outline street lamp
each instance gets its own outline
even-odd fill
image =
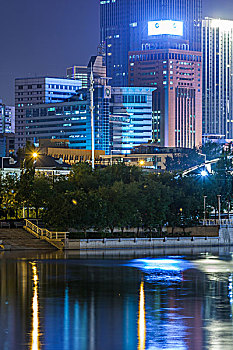
[[[33,152],[32,156],[35,160],[38,156],[38,153],[37,152]]]
[[[203,197],[204,199],[204,222],[206,219],[206,200],[207,196],[204,195]]]
[[[221,195],[217,195],[218,201],[218,214],[219,222],[220,224],[221,216]]]
[[[140,166],[142,166],[146,163],[145,162],[144,160],[140,160],[139,162]]]
[[[201,172],[201,176],[204,177],[208,176],[208,173],[204,168]]]

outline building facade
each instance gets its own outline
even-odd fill
[[[11,106],[8,106],[3,103],[1,99],[0,100],[0,133],[14,133],[15,131],[15,107]]]
[[[15,107],[5,105],[2,101],[1,99],[0,101],[0,156],[3,157],[9,156],[9,154],[13,154],[14,153],[15,145]]]
[[[129,154],[134,146],[143,143],[145,143],[152,139],[152,93],[155,88],[141,87],[112,87],[112,95],[110,111],[110,120],[111,148],[112,154]]]
[[[38,145],[40,139],[69,139],[69,148],[73,148],[85,150],[91,150],[91,125],[90,102],[89,91],[85,89],[79,92],[76,96],[65,102],[52,103],[29,106],[26,108],[25,131],[26,140]],[[95,113],[94,117],[95,123],[95,149],[109,153],[110,146],[109,133],[109,101],[108,103],[109,97],[105,96],[105,86],[95,87],[94,95]]]
[[[76,91],[80,89],[82,84],[79,80],[72,80],[59,78],[41,77],[36,78],[24,78],[15,80],[15,148],[16,150],[21,147],[24,147],[26,142],[26,109],[30,106],[38,104],[47,103],[51,103],[60,102],[65,100],[76,93]]]
[[[88,68],[85,66],[74,66],[67,68],[66,73],[67,79],[73,79],[78,80],[82,82],[82,88],[87,88],[88,86]]]
[[[107,70],[107,76],[113,77],[112,86],[127,86],[128,82],[128,52],[134,50],[141,50],[142,42],[148,39],[148,22],[153,21],[169,20],[174,21],[183,21],[183,39],[189,41],[190,49],[196,51],[200,51],[201,47],[201,31],[202,9],[202,0],[117,0],[100,0],[100,37],[101,41],[105,46],[105,50]]]
[[[217,19],[207,18],[203,20],[202,33],[203,70],[203,135],[221,135],[227,139],[233,139],[233,21]]]
[[[143,142],[148,142],[152,137],[152,93],[154,89],[145,87],[133,88],[135,87],[111,88],[105,84],[103,86],[96,84],[94,92],[94,107],[95,149],[103,154],[128,154],[133,147]],[[53,139],[55,143],[59,142],[62,148],[76,149],[83,150],[91,150],[91,125],[90,102],[90,93],[88,89],[82,89],[77,95],[64,102],[57,103],[28,106],[26,110],[26,140],[27,140],[37,145],[45,139]],[[62,145],[61,139],[67,141]]]
[[[153,97],[152,140],[165,147],[174,147],[195,148],[201,146],[202,140],[202,56],[200,52],[178,49],[159,49],[155,50],[146,50],[129,52],[129,86],[141,86],[154,87]]]

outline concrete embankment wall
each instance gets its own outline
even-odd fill
[[[172,247],[177,248],[181,247],[185,248],[200,247],[209,247],[226,246],[233,245],[233,228],[225,227],[217,228],[220,234],[216,237],[187,237],[167,238],[169,237],[161,238],[131,238],[109,239],[81,239],[77,240],[73,239],[67,239],[65,243],[65,249],[70,250],[85,250],[94,249],[98,250],[109,249],[125,249],[148,248],[152,249],[161,248],[167,248]],[[216,225],[213,230],[216,231]]]

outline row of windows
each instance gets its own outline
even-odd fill
[[[147,103],[147,96],[145,95],[124,95],[123,98],[123,103]]]
[[[78,112],[86,112],[87,108],[87,106],[85,105],[75,105],[71,106],[61,106],[57,107],[39,108],[35,108],[27,110],[26,111],[26,116],[28,117],[32,115],[34,117],[45,116],[62,115],[66,115],[66,113],[70,113],[69,114],[73,112],[75,114]]]
[[[159,53],[153,54],[155,53],[151,53],[149,54],[141,54],[129,56],[129,58],[130,62],[141,61],[146,61],[166,59],[184,60],[196,62],[201,62],[201,56],[197,55],[184,54],[170,53]]]
[[[60,89],[71,90],[75,90],[79,87],[78,86],[62,85],[49,84],[45,87],[53,89]],[[38,89],[42,89],[42,85],[40,84],[36,84],[38,85],[18,85],[18,90],[22,90],[27,89],[27,90]]]

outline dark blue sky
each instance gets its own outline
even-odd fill
[[[87,64],[90,56],[97,53],[95,52],[99,42],[99,0],[1,0],[0,11],[1,15],[0,28],[0,96],[7,104],[14,104],[14,79],[17,77],[23,77],[39,75],[65,76],[66,67],[75,64]],[[233,19],[233,11],[232,0],[203,0],[203,16],[221,17],[229,19]]]

